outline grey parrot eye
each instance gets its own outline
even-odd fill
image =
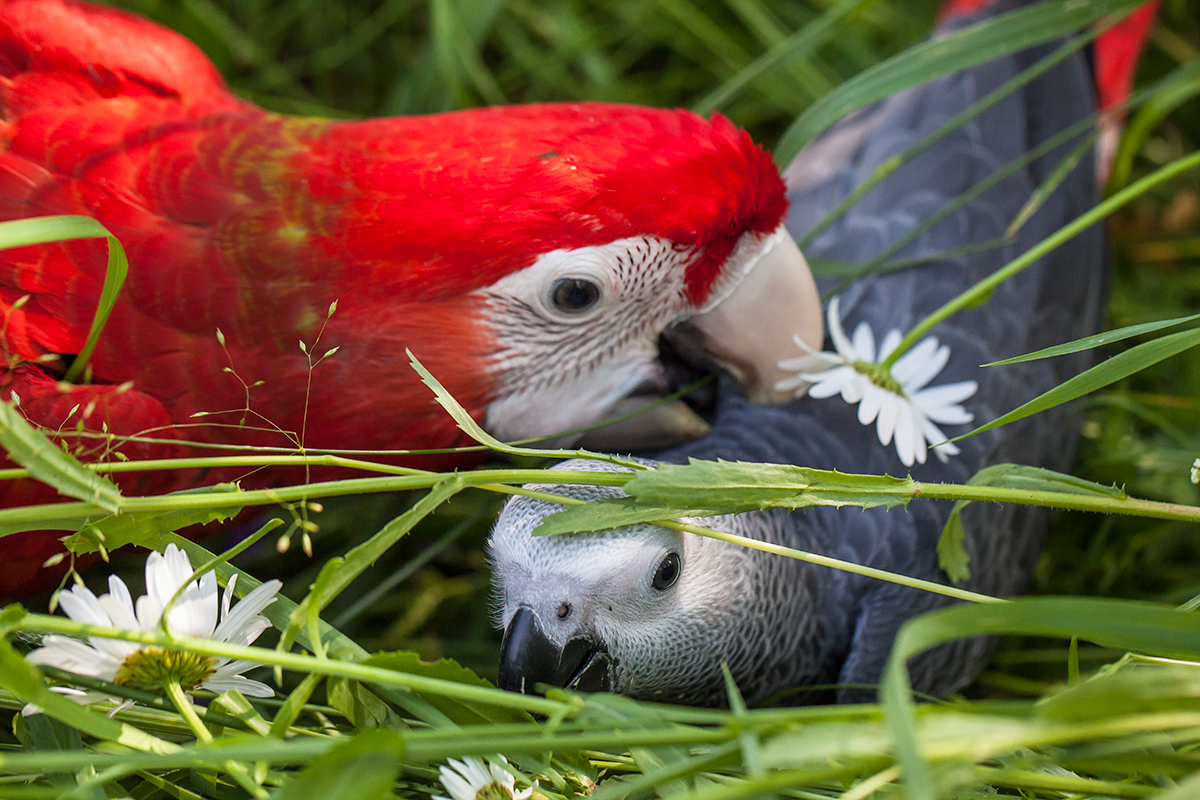
[[[550,298],[553,305],[558,311],[569,314],[577,314],[588,310],[599,301],[601,293],[600,286],[591,280],[575,277],[558,279],[551,287]]]
[[[657,590],[662,591],[671,587],[676,581],[680,572],[681,564],[679,554],[670,551],[659,564],[652,580],[652,587]]]

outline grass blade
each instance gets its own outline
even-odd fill
[[[865,71],[815,102],[789,126],[775,149],[777,163],[784,167],[810,142],[832,124],[851,112],[910,87],[984,63],[990,60],[1069,35],[1106,15],[1132,10],[1141,0],[1060,0],[1005,14],[911,48]]]
[[[1164,336],[1149,342],[1135,346],[1093,367],[992,421],[952,440],[956,441],[1021,419],[1077,398],[1121,380],[1150,366],[1200,344],[1200,329],[1193,329]]]
[[[115,484],[84,465],[50,440],[45,434],[31,425],[12,404],[0,403],[0,443],[7,452],[9,458],[28,470],[31,476],[56,489],[62,494],[97,506],[111,512],[118,512],[122,499],[120,491]]]

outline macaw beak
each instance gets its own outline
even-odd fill
[[[779,361],[804,355],[793,339],[797,336],[814,352],[820,352],[823,342],[823,317],[819,295],[811,270],[791,235],[782,226],[772,238],[774,243],[758,260],[735,289],[711,308],[681,324],[683,336],[696,335],[698,344],[718,364],[733,375],[750,402],[765,404],[780,404],[794,398],[795,390],[780,392],[774,388],[777,381],[795,373],[779,369]]]
[[[542,685],[589,692],[612,691],[614,663],[602,641],[592,633],[581,630],[569,638],[563,647],[556,646],[546,635],[531,608],[521,605],[506,628],[501,648],[497,686],[502,689],[530,694],[538,693],[536,687]]]
[[[782,226],[765,242],[762,254],[730,292],[699,313],[675,325],[662,336],[675,355],[692,365],[707,369],[715,367],[731,374],[751,403],[782,404],[796,396],[795,388],[782,393],[774,388],[777,381],[796,373],[778,368],[779,361],[805,355],[794,339],[797,335],[814,353],[821,351],[824,335],[821,301],[811,270],[791,235]],[[709,425],[683,401],[654,405],[666,395],[683,387],[666,385],[665,380],[634,392],[605,415],[609,421],[628,414],[630,418],[604,425],[588,433],[578,444],[586,448],[623,452],[647,452],[707,435]],[[814,358],[813,371],[819,370],[821,362]]]

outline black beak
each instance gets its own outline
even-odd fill
[[[522,605],[517,611],[505,631],[501,649],[497,684],[501,689],[533,694],[538,684],[590,692],[599,691],[611,691],[614,662],[602,642],[594,635],[582,632],[568,640],[561,650],[550,641],[543,631],[532,609]]]

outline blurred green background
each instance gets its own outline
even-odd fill
[[[335,0],[128,0],[119,4],[158,20],[192,39],[215,61],[237,93],[268,108],[287,113],[348,117],[425,113],[485,104],[586,99],[705,109],[747,69],[791,33],[838,3],[827,0],[389,0],[378,2]],[[492,677],[499,638],[489,621],[489,579],[482,549],[496,502],[478,494],[452,503],[406,539],[326,616],[370,649],[413,648],[426,657],[450,656]],[[1076,472],[1092,480],[1123,485],[1135,496],[1195,504],[1200,490],[1189,481],[1189,467],[1200,452],[1200,353],[1184,354],[1090,398]],[[1200,594],[1200,532],[1180,523],[1062,514],[1036,577],[1036,592],[1059,594],[1098,594],[1181,602]],[[769,148],[799,112],[845,79],[928,35],[937,8],[935,0],[878,0],[859,3],[818,50],[780,61],[717,106]],[[1111,219],[1115,261],[1109,323],[1113,327],[1194,313],[1200,305],[1200,183],[1195,175],[1157,189]],[[301,598],[323,560],[374,533],[408,502],[405,498],[370,498],[324,504],[310,559],[295,539],[285,556],[262,544],[241,563],[258,577],[285,576],[288,596]],[[1138,77],[1142,85],[1200,57],[1200,0],[1167,0]],[[1135,140],[1134,177],[1196,149],[1200,136],[1200,101],[1192,98],[1146,128]],[[983,689],[999,694],[1036,692],[1065,675],[1063,654],[1009,642],[982,681]]]

